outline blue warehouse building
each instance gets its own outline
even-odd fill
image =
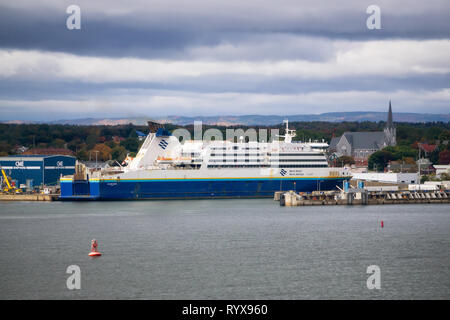
[[[75,173],[75,168],[76,158],[71,156],[57,155],[20,155],[16,156],[12,156],[0,157],[0,166],[11,179],[15,182],[18,188],[21,184],[30,186],[51,185],[56,185],[62,175],[71,175]]]

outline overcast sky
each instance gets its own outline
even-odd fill
[[[369,0],[312,1],[294,0],[130,0],[124,1],[86,0],[16,0],[12,1],[0,0],[0,120],[50,120],[92,117],[152,117],[175,115],[306,114],[342,111],[386,111],[390,98],[395,112],[450,113],[450,0]],[[67,6],[75,4],[81,8],[81,30],[67,30]],[[377,4],[381,10],[381,30],[369,30],[366,25],[368,5]]]

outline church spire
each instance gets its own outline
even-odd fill
[[[389,101],[389,106],[388,117],[386,126],[384,130],[385,138],[386,145],[393,146],[397,145],[396,144],[396,130],[393,123],[393,119],[391,101]]]
[[[387,123],[387,128],[393,128],[393,118],[392,114],[391,99],[389,102],[389,107]]]

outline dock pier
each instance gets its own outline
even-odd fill
[[[279,202],[281,206],[300,206],[323,205],[372,205],[395,204],[414,204],[437,203],[450,203],[450,191],[394,191],[370,191],[363,189],[351,189],[347,192],[339,191],[322,191],[324,192],[315,191],[311,193],[297,193],[293,191],[279,191],[274,193],[274,200]]]
[[[35,193],[37,194],[0,194],[0,201],[54,201],[58,200],[59,196],[59,194],[41,194]]]

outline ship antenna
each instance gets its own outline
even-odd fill
[[[285,123],[286,123],[286,127],[285,131],[286,131],[284,136],[280,136],[280,137],[284,137],[284,142],[286,143],[290,143],[292,142],[292,138],[296,136],[296,134],[295,130],[293,130],[289,129],[288,125],[288,121],[287,119],[282,121]]]
[[[288,119],[283,120],[284,123],[286,123],[286,132],[287,134],[289,130],[288,125]]]

